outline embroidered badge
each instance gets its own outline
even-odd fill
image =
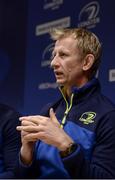
[[[94,118],[96,117],[96,113],[94,112],[86,112],[82,114],[79,120],[85,124],[89,124],[94,122]]]

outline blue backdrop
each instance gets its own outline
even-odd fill
[[[101,66],[97,75],[101,81],[103,93],[115,102],[115,94],[114,96],[115,88],[115,45],[114,47],[115,38],[114,34],[115,30],[115,10],[114,12],[115,1],[113,0],[106,1],[106,0],[95,1],[85,0],[38,0],[18,1],[19,5],[13,4],[14,0],[10,1],[10,4],[8,4],[9,1],[3,0],[1,8],[3,9],[3,4],[6,11],[7,16],[7,26],[9,21],[9,16],[10,12],[14,21],[12,19],[7,27],[1,31],[1,35],[4,32],[9,33],[7,40],[4,34],[5,43],[2,36],[2,41],[1,46],[2,50],[0,54],[0,59],[2,66],[0,71],[1,75],[0,79],[1,93],[1,101],[11,105],[15,107],[19,110],[25,114],[35,114],[39,113],[40,109],[47,103],[56,99],[59,95],[54,76],[52,71],[50,67],[50,57],[53,44],[48,33],[51,27],[57,27],[85,27],[84,26],[98,35],[102,43],[103,49],[103,53]],[[0,19],[1,24],[3,24],[2,20],[6,15]],[[4,6],[3,2],[7,2]],[[18,17],[18,21],[16,21],[16,17]],[[13,8],[15,11],[11,12]],[[14,13],[16,14],[14,17]]]
[[[25,1],[19,0],[21,1],[9,0],[11,1],[5,0],[0,0],[0,65],[1,63],[0,70],[0,103],[4,103],[10,105],[14,107],[19,111],[23,111],[24,107],[24,96],[25,76],[25,61],[26,39],[26,34],[27,28],[26,30],[27,14],[26,16],[27,10],[27,4]]]

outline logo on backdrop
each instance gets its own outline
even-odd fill
[[[38,89],[40,90],[51,89],[56,89],[58,87],[58,83],[57,85],[54,81],[54,83],[46,82],[44,83],[40,83],[42,84],[38,85]]]
[[[44,0],[43,10],[44,9],[45,10],[49,9],[53,10],[57,10],[59,8],[61,8],[59,7],[63,4],[63,0]]]
[[[63,28],[70,27],[70,19],[71,21],[70,16],[66,17],[64,17],[60,19],[54,20],[50,22],[47,22],[43,24],[39,25],[37,25],[35,31],[35,35],[38,36],[48,33],[49,33],[49,31],[53,28]]]
[[[115,69],[110,69],[109,72],[109,81],[111,82],[115,81]]]
[[[100,10],[100,6],[98,2],[97,1],[93,1],[89,3],[84,6],[81,10],[78,17],[78,27],[85,27],[91,29],[89,28],[93,28],[97,25],[96,24],[100,22],[99,11]]]
[[[42,69],[44,67],[48,67],[49,69],[50,66],[52,53],[54,46],[55,43],[52,43],[48,45],[43,51],[41,65]],[[39,91],[40,90],[55,89],[56,89],[58,85],[57,84],[56,82],[42,82],[44,83],[40,83],[38,86]]]
[[[46,48],[45,48],[43,52],[42,57],[41,67],[45,67],[50,65],[52,53],[54,47],[54,43],[49,44]]]

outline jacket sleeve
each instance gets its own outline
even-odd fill
[[[15,171],[14,169],[15,177],[15,178],[20,179],[34,179],[38,178],[39,174],[39,161],[38,163],[35,159],[35,155],[34,154],[34,158],[31,164],[29,165],[24,165],[21,160],[20,158],[20,154],[19,152],[18,160],[16,164]]]
[[[22,163],[20,159],[20,154],[19,152],[17,163],[16,161],[15,171],[14,169],[15,177],[18,178],[23,179],[23,178],[27,179],[31,179],[36,178],[39,176],[39,165],[37,161],[35,159],[35,155],[32,156],[34,157],[33,161],[31,165],[27,166]],[[52,103],[49,103],[45,106],[44,106],[40,112],[40,116],[41,115],[49,116],[49,108],[51,107]],[[35,152],[33,153],[35,154]]]
[[[101,122],[97,128],[96,135],[96,143],[93,149],[91,157],[91,160],[89,161],[86,160],[82,151],[82,149],[80,149],[79,153],[74,152],[69,156],[63,159],[63,162],[65,167],[69,173],[72,178],[78,178],[87,179],[91,178],[100,179],[105,179],[109,178],[114,179],[115,177],[115,111],[112,112],[107,114],[106,115],[106,116],[102,118],[100,122]]]
[[[20,134],[16,129],[16,127],[19,123],[19,114],[15,112],[16,111],[9,109],[11,110],[7,110],[2,117],[2,122],[4,122],[3,126],[2,127],[2,151],[0,153],[0,159],[2,163],[2,171],[0,171],[0,179],[5,179],[14,178],[14,172],[13,172],[18,155],[21,144]]]

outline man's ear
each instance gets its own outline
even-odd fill
[[[85,71],[89,70],[92,66],[94,62],[94,55],[92,54],[87,54],[84,59],[83,62],[83,70]]]

